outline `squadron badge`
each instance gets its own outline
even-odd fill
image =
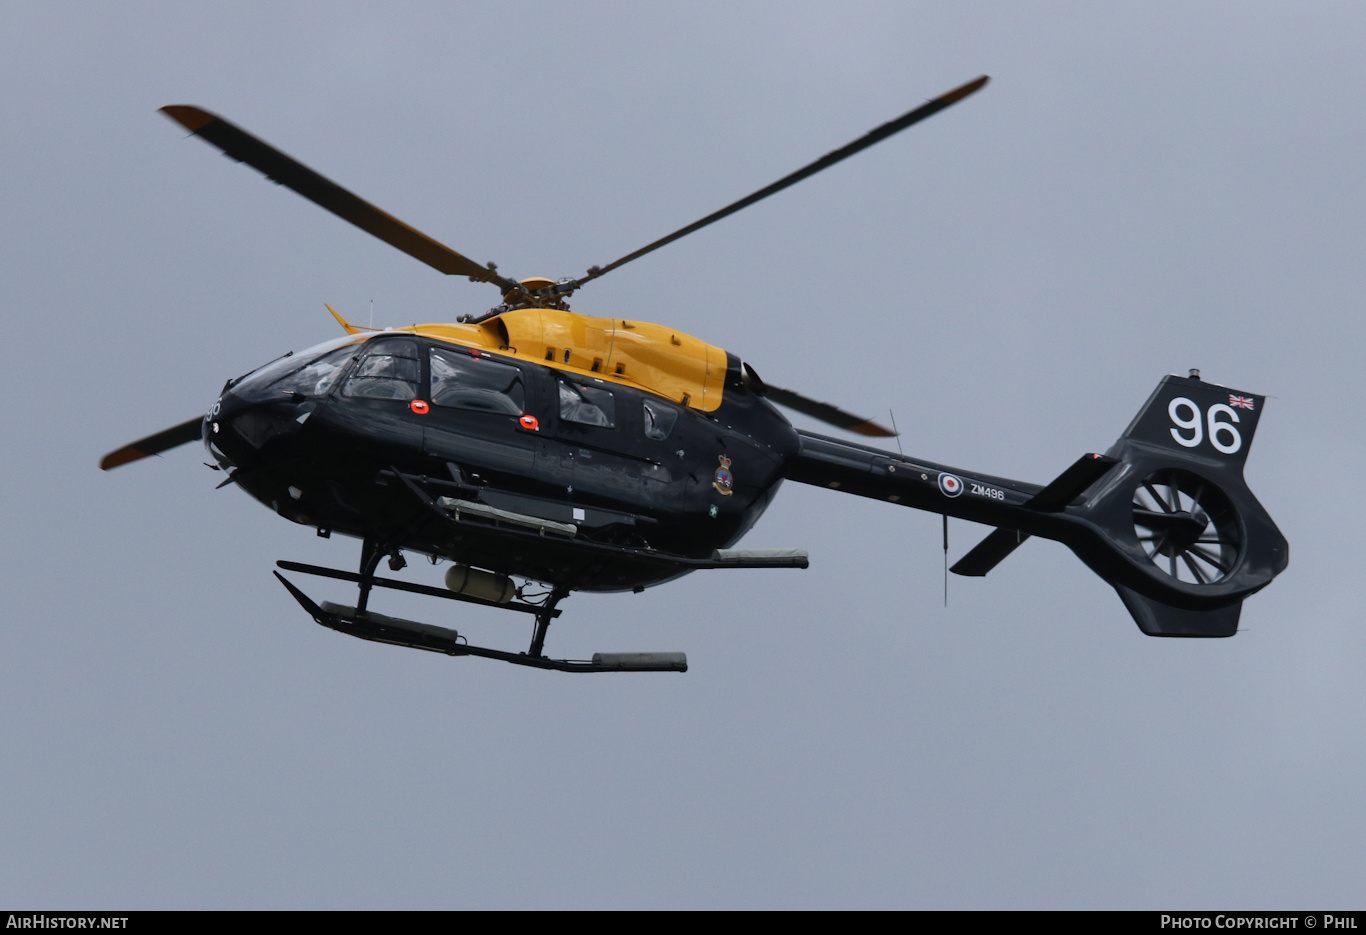
[[[719,493],[726,496],[733,495],[733,476],[730,468],[731,460],[722,454],[719,458],[719,465],[714,474],[713,487]]]

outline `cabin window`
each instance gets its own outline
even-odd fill
[[[520,368],[490,360],[473,357],[464,352],[433,347],[430,351],[431,379],[431,403],[438,406],[516,416],[524,412],[525,392]]]
[[[615,403],[613,393],[604,389],[561,381],[559,385],[560,417],[562,421],[608,428],[615,427]]]
[[[367,348],[365,356],[347,380],[344,390],[345,396],[378,399],[411,400],[417,397],[419,378],[419,365],[417,345],[412,341],[386,341],[372,342]]]
[[[346,365],[356,355],[357,347],[343,347],[313,362],[294,374],[279,381],[275,387],[281,394],[298,393],[311,397],[327,395],[336,384]]]
[[[647,397],[643,401],[643,424],[646,437],[653,440],[663,440],[667,439],[678,418],[679,410],[665,402]]]

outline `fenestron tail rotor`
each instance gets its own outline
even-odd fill
[[[1214,484],[1191,472],[1173,468],[1164,468],[1147,476],[1135,491],[1133,498],[1133,515],[1135,534],[1148,556],[1161,571],[1183,583],[1203,585],[1221,581],[1231,573],[1240,556],[1242,540],[1235,511],[1227,496]]]

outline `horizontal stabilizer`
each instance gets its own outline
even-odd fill
[[[1081,457],[1044,488],[1023,504],[1024,508],[1043,512],[1059,512],[1108,472],[1118,461],[1112,457],[1091,453]],[[984,576],[1031,536],[1019,530],[1002,527],[996,529],[959,560],[950,570],[956,574],[967,576]]]
[[[984,576],[1030,536],[1014,529],[996,528],[949,569],[956,574],[964,576]]]
[[[1044,512],[1057,512],[1062,510],[1074,499],[1080,495],[1118,463],[1118,459],[1092,453],[1081,457],[1037,494],[1024,504],[1026,508]]]
[[[1143,633],[1150,636],[1205,638],[1231,637],[1237,633],[1242,601],[1212,610],[1189,610],[1175,607],[1150,599],[1116,583],[1116,590]]]

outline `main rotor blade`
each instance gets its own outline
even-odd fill
[[[894,437],[897,433],[873,421],[842,410],[830,404],[813,400],[792,391],[766,384],[764,396],[772,402],[839,428],[867,436],[876,437]]]
[[[576,282],[581,285],[672,242],[713,223],[786,188],[822,170],[933,115],[972,94],[988,83],[989,76],[983,75],[871,131],[845,146],[831,152],[812,163],[745,197],[634,252],[602,267],[592,267],[584,277]]]
[[[762,380],[750,365],[742,363],[742,380],[750,390],[772,402],[839,428],[872,437],[893,437],[899,434],[871,420],[850,413],[830,404],[814,400],[792,391],[769,384]]]
[[[105,471],[170,449],[200,439],[203,417],[199,416],[166,430],[139,440],[106,455],[100,462],[100,468]]]
[[[252,166],[277,183],[283,185],[372,235],[445,274],[466,276],[475,281],[490,282],[504,288],[511,282],[386,213],[256,137],[214,114],[189,105],[169,105],[159,109],[166,115],[236,160]]]

